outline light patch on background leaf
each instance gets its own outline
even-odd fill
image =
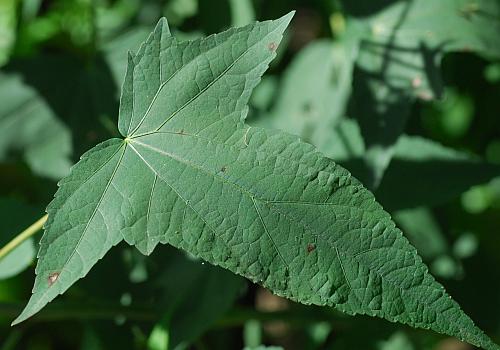
[[[16,14],[17,0],[2,0],[0,3],[0,67],[7,62],[13,45],[15,41],[16,35],[16,26],[17,18]]]
[[[34,89],[23,83],[20,77],[15,75],[0,74],[0,95],[2,99],[0,106],[0,161],[8,159],[11,154],[18,152],[22,154],[24,159],[36,174],[58,180],[68,174],[72,163],[70,158],[72,153],[71,135],[68,129],[57,117],[45,101],[38,94]]]

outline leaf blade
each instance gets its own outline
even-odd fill
[[[95,225],[96,235],[106,234],[106,241],[115,244],[124,239],[147,254],[159,243],[168,243],[265,286],[277,294],[307,304],[330,305],[350,314],[367,314],[452,335],[489,349],[498,349],[447,294],[428,272],[417,253],[372,195],[348,172],[296,137],[280,132],[248,127],[243,122],[251,89],[256,85],[272,58],[283,31],[291,18],[290,14],[277,21],[258,23],[226,34],[245,32],[243,39],[255,35],[255,39],[239,41],[241,37],[230,39],[251,49],[238,47],[230,56],[231,63],[219,61],[214,69],[196,76],[190,71],[182,73],[180,78],[194,77],[195,85],[164,86],[155,100],[150,89],[140,112],[128,114],[132,132],[123,140],[113,140],[90,151],[86,159],[94,159],[94,169],[107,158],[97,154],[107,148],[110,162],[103,165],[104,172],[96,187],[86,192],[85,161],[79,163],[60,189],[61,194],[49,208],[49,223],[43,240],[34,297],[17,322],[31,315],[85,274],[101,255],[87,252],[89,263],[73,276],[66,271],[66,258],[55,263],[61,269],[53,282],[49,261],[43,258],[50,249],[61,249],[61,243],[46,245],[51,239],[68,236],[69,227],[57,227],[70,212],[74,193],[83,198],[89,194],[89,205],[77,219],[79,227],[68,253],[71,261],[98,211],[104,222]],[[152,49],[145,44],[131,61],[135,68]],[[177,54],[182,56],[189,44],[198,47],[196,53],[202,56],[201,41],[185,43]],[[171,102],[169,106],[155,106],[158,101]],[[102,254],[113,244],[103,244]],[[176,95],[179,86],[187,90]],[[135,85],[136,75],[128,82]],[[173,47],[177,44],[165,38]]]
[[[76,257],[80,256],[78,248],[94,217],[106,191],[96,199],[91,199],[93,191],[108,187],[112,177],[119,164],[116,157],[121,146],[121,142],[116,139],[105,142],[82,156],[81,160],[72,170],[70,176],[62,180],[58,191],[47,209],[49,215],[48,220],[44,227],[44,234],[40,243],[40,249],[38,255],[39,260],[36,270],[36,278],[32,297],[20,316],[12,324],[17,324],[30,317],[58,295],[63,293],[72,283],[86,274],[90,269],[110,248],[121,240],[116,237],[112,237],[112,242],[102,242],[107,244],[101,247],[101,251],[97,254],[88,253],[85,257],[89,263],[88,267],[78,265]],[[95,208],[83,208],[83,216],[89,218],[87,222],[83,222],[84,227],[81,236],[72,237],[72,231],[70,227],[74,220],[71,216],[71,212],[77,208],[82,197],[88,197],[95,204]],[[61,246],[53,243],[62,238],[69,240],[65,244],[74,245],[73,249],[67,249],[60,254]],[[78,268],[77,277],[64,273],[69,267]],[[107,231],[95,230],[102,235],[107,235]],[[73,196],[79,190],[80,198]],[[100,181],[95,181],[97,176],[101,176]],[[66,216],[62,220],[60,216]],[[95,240],[100,236],[94,236]],[[91,184],[89,180],[94,180]]]

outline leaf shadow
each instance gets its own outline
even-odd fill
[[[448,161],[433,159],[432,158],[420,161],[400,158],[393,158],[385,173],[384,178],[375,192],[376,197],[382,204],[386,210],[393,211],[424,206],[433,206],[445,203],[455,198],[472,186],[485,183],[500,175],[500,166],[479,161],[463,160]],[[349,169],[353,175],[362,181],[367,171],[365,161],[361,158],[354,158],[339,163]]]
[[[27,84],[34,87],[51,108],[54,114],[71,130],[74,154],[79,155],[97,143],[117,134],[116,128],[119,103],[118,98],[118,90],[110,69],[102,54],[98,53],[87,61],[68,55],[63,55],[51,53],[45,53],[34,57],[17,59],[4,68],[7,72],[19,73]]]
[[[365,184],[371,189],[376,189],[383,177],[385,170],[390,163],[394,146],[404,130],[411,113],[412,104],[417,96],[426,101],[442,94],[443,87],[439,70],[439,61],[448,42],[444,42],[436,47],[430,47],[422,40],[416,45],[401,46],[398,42],[398,34],[409,15],[415,1],[407,0],[396,22],[389,35],[382,42],[374,39],[365,39],[360,44],[360,55],[366,55],[355,67],[353,81],[353,92],[348,105],[348,114],[357,119],[361,128],[361,133],[368,151],[365,158],[367,164],[364,176]]]

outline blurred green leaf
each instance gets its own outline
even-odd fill
[[[483,161],[477,157],[445,147],[433,141],[416,136],[403,135],[396,145],[393,159],[379,187],[375,193],[384,206],[390,210],[394,210],[437,205],[459,196],[473,186],[485,183],[500,175],[500,166]],[[366,178],[368,171],[364,162],[365,146],[358,123],[351,119],[346,119],[335,128],[331,141],[322,151],[330,157],[350,169],[353,174],[362,180]]]
[[[415,348],[408,337],[403,333],[402,332],[398,332],[391,336],[391,338],[386,341],[382,342],[378,347],[379,350],[415,350]]]
[[[500,175],[500,166],[488,163],[474,156],[448,148],[434,142],[418,137],[403,137],[397,144],[393,162],[391,163],[377,192],[378,198],[389,208],[409,208],[422,205],[431,206],[445,202],[456,197],[473,186],[486,183]]]
[[[256,320],[249,320],[244,324],[243,333],[243,338],[246,348],[254,348],[260,346],[262,343],[262,326],[260,322]]]
[[[465,233],[460,236],[454,244],[453,248],[453,252],[455,256],[461,259],[465,259],[471,257],[477,252],[479,243],[477,237],[473,234],[469,233]]]
[[[398,1],[371,17],[364,23],[366,27],[357,63],[364,70],[375,77],[379,78],[379,82],[395,90],[406,91],[413,96],[426,100],[441,95],[442,85],[439,67],[442,58],[445,53],[454,51],[473,52],[489,57],[500,57],[500,47],[497,43],[497,39],[500,34],[500,3],[495,0],[441,0],[437,2],[421,0]]]
[[[185,20],[197,14],[198,12],[198,0],[169,0],[165,6],[164,14],[171,25],[176,26],[180,25]]]
[[[2,220],[0,220],[0,248],[5,245],[27,226],[31,224],[33,219],[40,215],[38,210],[19,201],[7,198],[0,198],[0,213],[2,213]],[[9,278],[18,274],[27,268],[33,261],[36,255],[33,239],[30,238],[18,246],[2,259],[0,259],[0,280]]]
[[[488,145],[486,151],[486,159],[491,162],[493,163],[500,164],[500,141],[498,140],[492,140]]]
[[[134,52],[138,50],[145,37],[150,33],[149,28],[142,26],[135,26],[121,34],[106,42],[102,46],[102,50],[104,59],[107,63],[116,86],[120,87],[122,86],[128,62],[127,58],[127,54],[129,51]],[[116,93],[116,99],[120,96],[117,88]]]
[[[500,82],[500,63],[490,63],[492,64],[488,65],[484,72],[485,79],[492,84]]]
[[[262,113],[268,111],[274,100],[277,93],[278,87],[278,82],[276,77],[270,76],[264,76],[260,84],[255,88],[250,101],[251,106],[256,108],[259,111],[256,117],[260,117]]]
[[[425,108],[422,114],[424,124],[435,133],[443,135],[449,139],[454,139],[464,137],[468,132],[473,120],[474,114],[474,106],[472,98],[466,95],[460,93],[453,89],[447,89],[443,100],[432,103],[432,108]]]
[[[275,105],[267,115],[262,116],[252,123],[264,127],[269,127],[283,130],[297,135],[321,148],[324,143],[329,143],[332,136],[331,130],[344,114],[347,100],[351,91],[352,68],[355,48],[346,43],[333,43],[327,40],[321,40],[312,43],[299,53],[286,71],[278,89],[279,93]]]
[[[30,238],[22,243],[15,249],[10,253],[2,259],[0,261],[0,279],[5,279],[16,275],[26,269],[33,261],[36,255],[34,244],[34,240]]]
[[[161,289],[161,299],[156,306],[163,311],[163,319],[154,329],[149,340],[162,334],[168,334],[169,344],[169,349],[173,349],[180,345],[187,345],[197,338],[225,313],[232,305],[243,289],[244,280],[229,272],[207,264],[200,260],[187,259],[181,252],[171,251],[171,256],[165,263],[165,268],[155,284]]]
[[[89,327],[85,327],[82,342],[80,349],[81,350],[104,350],[104,348],[99,336],[93,329]]]
[[[17,152],[21,153],[24,159],[36,174],[58,180],[68,174],[72,163],[70,158],[72,154],[71,134],[67,128],[55,115],[52,109],[34,89],[25,84],[18,75],[0,73],[0,95],[3,102],[0,106],[0,161],[4,161]]]
[[[148,339],[148,350],[169,350],[169,331],[163,324],[157,324],[153,329]]]
[[[451,255],[451,249],[438,223],[433,214],[429,209],[421,207],[422,208],[408,209],[398,211],[393,214],[395,220],[402,229],[409,240],[417,249],[425,261],[431,266],[431,270],[433,274],[439,277],[448,279],[457,277],[460,270],[459,264]],[[447,269],[442,268],[445,261],[447,265]]]
[[[491,193],[489,190],[488,186],[474,186],[462,195],[461,200],[463,206],[465,210],[469,213],[473,214],[477,214],[483,212],[490,207],[493,200]]]
[[[112,77],[110,69],[104,58],[100,55],[86,65],[79,59],[71,56],[63,56],[55,54],[44,54],[32,58],[13,61],[6,69],[21,74],[25,82],[36,89],[57,117],[71,132],[74,152],[78,154],[89,148],[93,144],[109,137],[110,134],[117,133],[116,124],[118,102],[117,98],[118,94],[116,84]],[[53,72],[60,73],[54,76]]]
[[[117,133],[116,125],[119,93],[118,87],[121,86],[127,63],[126,56],[127,50],[138,48],[147,31],[141,27],[136,27],[102,45],[102,53],[97,53],[88,63],[74,57],[51,54],[42,54],[35,57],[15,60],[5,70],[17,73],[11,77],[7,74],[0,75],[0,97],[8,102],[0,107],[0,124],[5,125],[0,131],[3,136],[0,142],[0,160],[11,149],[22,152],[31,168],[38,174],[58,179],[68,174],[74,147],[76,153],[81,153],[95,143]]]
[[[232,26],[242,26],[250,24],[256,20],[252,0],[229,0],[231,8]]]
[[[131,19],[135,16],[139,9],[141,4],[141,0],[120,0],[114,1],[96,0],[94,9],[95,13],[95,21],[96,41],[101,42],[107,40],[121,30],[123,30]]]
[[[372,77],[365,71],[359,68],[354,71],[353,87],[348,114],[355,117],[358,121],[361,128],[361,134],[366,147],[363,157],[365,172],[362,179],[364,184],[370,189],[374,191],[378,188],[394,155],[397,142],[404,130],[410,114],[411,100],[404,92],[398,91]]]
[[[7,339],[2,339],[2,341],[0,341],[0,350],[15,350],[17,345],[22,337],[22,333],[18,330],[10,332],[10,334],[5,338]]]
[[[393,214],[396,222],[400,225],[408,238],[415,246],[424,260],[431,262],[438,257],[449,253],[449,247],[439,225],[432,214],[431,211],[425,208],[416,208],[414,209],[408,209],[399,211]]]
[[[16,51],[24,55],[38,51],[41,45],[49,42],[53,45],[58,46],[64,46],[69,44],[74,50],[89,53],[93,52],[95,43],[94,40],[96,36],[95,17],[95,13],[92,0],[56,0],[48,2],[41,2],[28,0],[23,2],[23,8],[18,40],[16,44]]]
[[[10,55],[11,50],[16,38],[16,32],[17,16],[16,12],[18,0],[2,0],[0,3],[0,66],[6,63]]]
[[[362,132],[367,148],[364,158],[369,174],[364,184],[375,190],[379,185],[394,153],[394,149],[400,134],[404,131],[413,98],[430,100],[441,95],[443,87],[439,68],[443,55],[448,52],[459,51],[473,52],[490,57],[500,57],[500,46],[496,44],[500,31],[500,2],[493,0],[441,0],[437,2],[425,0],[396,1],[367,19],[358,19],[358,28],[365,28],[360,31],[361,43],[357,63],[357,72],[355,76],[351,115],[359,119]],[[462,128],[454,118],[449,120],[450,128]]]

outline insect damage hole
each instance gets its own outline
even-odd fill
[[[316,249],[316,245],[311,243],[310,242],[307,246],[307,252],[310,253],[314,251]]]
[[[58,280],[60,273],[56,272],[51,274],[48,277],[48,281],[49,287],[51,286]]]

